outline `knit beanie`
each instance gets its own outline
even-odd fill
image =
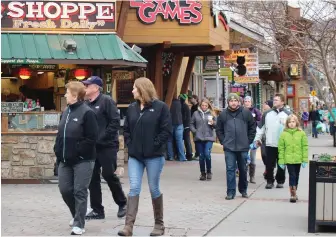
[[[180,96],[179,97],[184,100],[185,100],[189,97],[188,96],[187,94],[180,94]]]
[[[264,103],[266,104],[271,108],[273,108],[273,100],[268,100]]]
[[[235,93],[231,93],[228,95],[227,102],[229,102],[231,100],[235,100],[240,101],[240,97]]]

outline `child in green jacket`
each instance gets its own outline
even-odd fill
[[[298,118],[294,115],[289,115],[286,121],[286,126],[280,137],[278,144],[279,159],[278,162],[279,166],[283,169],[285,169],[285,165],[287,166],[289,175],[289,185],[291,197],[289,202],[296,202],[297,198],[296,192],[298,184],[300,170],[301,166],[304,168],[307,166],[308,158],[308,140],[306,135],[304,131],[300,128],[300,124]]]

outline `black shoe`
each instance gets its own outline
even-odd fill
[[[202,181],[206,180],[206,174],[205,173],[201,173],[200,180]]]
[[[119,206],[118,213],[117,212],[117,217],[120,218],[124,217],[126,214],[126,209],[127,205],[126,204],[122,206]]]
[[[225,199],[228,200],[233,200],[234,198],[234,196],[230,194],[231,195],[227,195]]]
[[[281,184],[278,183],[276,187],[277,188],[284,188],[284,186],[285,185]]]
[[[209,172],[206,174],[207,180],[212,180],[212,174],[213,173]]]
[[[275,186],[274,185],[273,183],[266,183],[268,184],[264,187],[267,189],[271,189]]]
[[[242,193],[242,197],[245,198],[249,198],[248,194],[246,193]]]
[[[86,215],[85,218],[86,220],[99,219],[105,219],[105,214],[103,213],[98,213],[94,211],[92,211]]]

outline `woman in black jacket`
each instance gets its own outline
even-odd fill
[[[95,148],[98,132],[98,127],[95,113],[84,103],[85,87],[82,83],[73,81],[66,85],[67,90],[65,95],[68,106],[63,113],[58,127],[58,131],[54,148],[57,159],[58,167],[59,188],[63,199],[69,208],[73,219],[69,222],[72,229],[71,235],[80,235],[84,233],[85,217],[87,209],[87,205],[88,189],[93,170],[96,152]]]
[[[149,186],[151,194],[155,222],[154,229],[149,236],[160,236],[164,234],[163,209],[163,197],[159,187],[160,176],[165,162],[164,154],[165,146],[169,136],[172,136],[172,125],[169,108],[165,103],[157,99],[156,91],[152,82],[146,78],[139,78],[135,80],[132,93],[137,102],[132,103],[128,108],[124,126],[124,138],[128,148],[129,159],[128,164],[128,173],[130,185],[130,191],[128,196],[127,211],[124,228],[118,232],[118,236],[132,236],[133,232],[133,227],[136,217],[138,209],[139,198],[144,170],[146,168]]]

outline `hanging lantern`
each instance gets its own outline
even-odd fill
[[[19,77],[24,80],[29,79],[30,79],[32,72],[29,68],[20,68],[19,73]]]
[[[86,69],[75,69],[74,71],[74,75],[77,80],[82,80],[86,78],[87,76],[88,78],[89,71]]]

